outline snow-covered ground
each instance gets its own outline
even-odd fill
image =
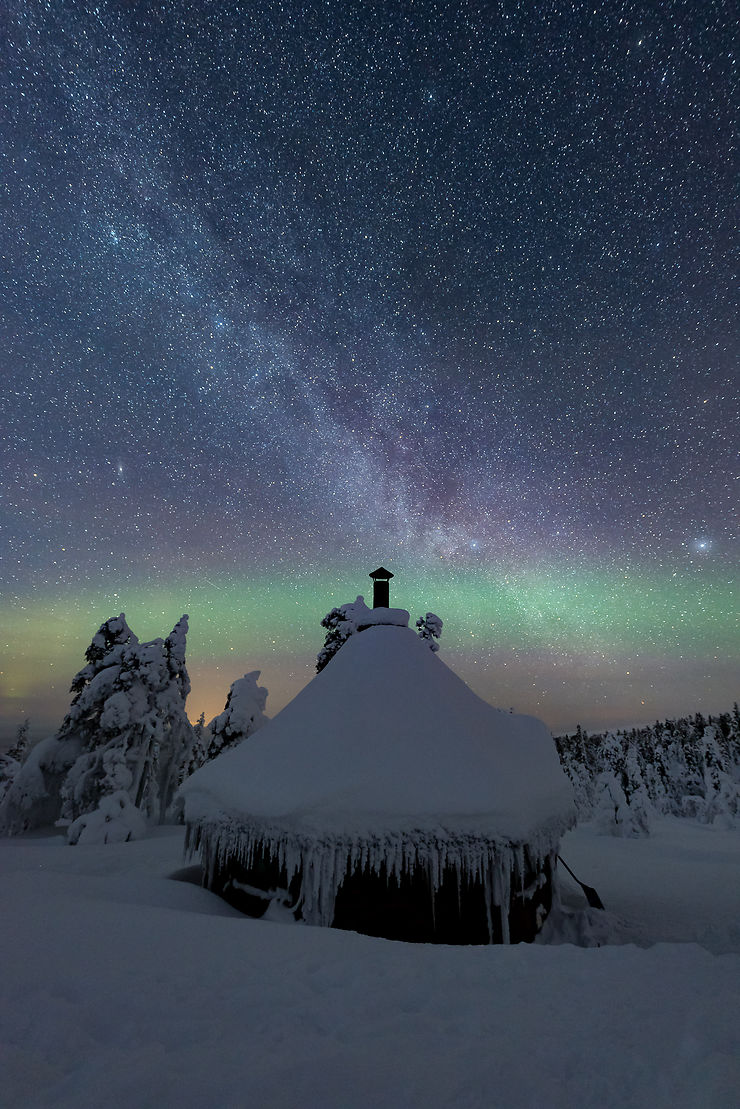
[[[0,951],[0,1103],[5,1108],[62,1107],[320,1109],[434,1109],[544,1109],[594,1107],[736,1109],[740,1101],[740,835],[667,819],[648,840],[611,839],[581,828],[567,836],[561,853],[581,879],[596,886],[609,911],[559,919],[560,934],[610,940],[605,946],[586,948],[570,944],[466,948],[408,945],[325,929],[246,919],[194,884],[170,879],[182,866],[182,829],[166,829],[133,843],[69,847],[62,838],[39,835],[0,840]],[[564,902],[574,909],[584,903],[572,881],[563,879]]]

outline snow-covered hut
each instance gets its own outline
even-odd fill
[[[262,915],[272,902],[289,904],[303,921],[395,939],[451,943],[513,942],[533,939],[550,909],[559,837],[573,821],[572,793],[548,731],[538,719],[497,710],[482,700],[408,626],[408,613],[397,608],[367,609],[360,597],[352,608],[360,632],[351,635],[325,668],[273,719],[244,743],[202,767],[182,787],[188,846],[202,853],[205,884],[251,915]]]

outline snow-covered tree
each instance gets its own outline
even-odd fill
[[[700,815],[702,820],[707,823],[712,823],[718,820],[731,825],[740,811],[740,789],[737,782],[729,774],[724,755],[717,734],[717,729],[712,725],[707,725],[704,729],[703,740],[705,771],[704,775],[705,783],[704,808]]]
[[[9,758],[7,754],[2,754],[0,757],[0,805],[14,780],[21,765],[15,760]]]
[[[667,751],[663,741],[663,733],[660,725],[656,724],[654,728],[646,729],[647,742],[644,763],[644,780],[647,791],[656,812],[663,814],[671,813],[671,791],[672,787],[669,761]]]
[[[185,664],[185,645],[188,623],[184,615],[166,640],[158,639],[131,647],[124,652],[97,721],[102,740],[77,761],[67,776],[62,791],[62,818],[72,820],[96,808],[100,797],[121,790],[127,791],[134,805],[153,821],[164,821],[185,765],[190,757],[193,739],[191,726],[185,712],[185,701],[191,687]]]
[[[30,720],[27,716],[18,727],[14,744],[4,754],[0,755],[0,803],[8,791],[17,774],[26,755],[29,739]]]
[[[604,769],[596,781],[593,820],[597,830],[603,834],[616,836],[631,837],[644,834],[640,822],[635,819],[617,775],[611,769]]]
[[[622,784],[626,800],[630,810],[630,817],[633,835],[649,835],[651,816],[653,809],[644,779],[637,744],[633,741],[628,743],[624,755],[622,775]]]
[[[434,652],[439,651],[439,644],[436,642],[441,636],[443,625],[442,620],[435,613],[427,612],[425,617],[421,617],[415,622],[419,637],[428,642],[430,649]]]
[[[181,619],[167,639],[140,644],[122,614],[102,624],[86,653],[87,665],[75,676],[71,687],[75,697],[58,733],[33,748],[7,795],[0,811],[0,827],[11,833],[62,820],[73,822],[98,808],[102,798],[123,791],[149,820],[163,821],[192,745],[192,728],[185,713],[185,702],[190,686],[185,663],[186,616]]]
[[[267,721],[265,709],[268,690],[256,684],[260,676],[260,671],[253,671],[238,679],[231,685],[224,711],[210,722],[205,737],[207,745],[204,761],[210,760],[226,749],[235,746],[252,734]]]
[[[164,643],[167,668],[167,682],[157,693],[156,706],[161,723],[158,739],[158,767],[159,821],[164,821],[182,777],[183,769],[190,760],[193,743],[193,730],[185,710],[185,703],[190,692],[191,685],[185,661],[188,615],[183,615]]]
[[[575,734],[556,737],[555,741],[563,768],[573,784],[576,803],[579,813],[584,814],[591,811],[594,789],[593,774],[589,756],[589,735],[578,724]]]
[[[113,685],[125,649],[139,642],[122,615],[102,624],[86,652],[87,663],[73,679],[71,690],[75,696],[60,729],[55,735],[41,741],[30,751],[0,807],[0,829],[12,834],[55,822],[61,815],[61,791],[67,774],[84,751],[94,748],[97,743],[99,717],[107,698],[113,691]]]
[[[205,722],[205,712],[202,713],[193,727],[193,740],[189,759],[181,774],[181,783],[207,761],[207,753],[209,738]]]
[[[347,605],[333,608],[321,621],[321,625],[327,632],[324,643],[317,657],[316,664],[317,673],[322,670],[345,642],[357,629],[353,621],[346,614]]]
[[[30,719],[26,716],[19,726],[17,730],[14,744],[7,752],[8,757],[13,759],[19,763],[22,763],[26,755],[29,742]]]

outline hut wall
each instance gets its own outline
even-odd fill
[[[488,875],[472,875],[447,864],[437,876],[421,864],[399,872],[382,865],[378,868],[349,862],[336,891],[330,926],[374,936],[401,941],[454,944],[482,944],[533,941],[552,905],[553,851],[540,860],[525,847],[515,853],[517,864],[502,890],[498,869],[492,867]],[[289,874],[286,863],[264,844],[244,862],[231,855],[211,862],[205,884],[239,910],[257,918],[263,915],[273,897],[294,908],[296,919],[302,919],[303,868]]]

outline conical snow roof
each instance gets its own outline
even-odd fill
[[[282,836],[317,842],[326,839],[374,840],[390,836],[481,835],[490,842],[520,843],[556,838],[573,821],[572,791],[559,763],[554,742],[541,720],[498,710],[481,700],[409,627],[373,626],[350,637],[326,667],[280,713],[246,741],[203,767],[182,785],[187,824],[246,826],[274,841]]]

